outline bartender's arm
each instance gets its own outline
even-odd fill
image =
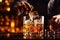
[[[59,13],[59,10],[58,10],[59,9],[59,3],[60,1],[59,0],[50,0],[48,4],[48,16],[51,16],[53,19],[56,19],[54,20],[56,23],[60,23],[60,13]],[[58,8],[58,9],[57,9]]]

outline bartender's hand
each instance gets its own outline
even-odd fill
[[[53,16],[53,20],[55,17],[55,20],[54,21],[59,24],[60,24],[60,14]]]

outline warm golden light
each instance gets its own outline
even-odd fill
[[[11,23],[11,27],[14,28],[15,24],[13,20]]]
[[[8,19],[8,16],[5,16],[6,19]]]
[[[11,4],[7,1],[9,0],[5,0],[5,2],[8,6],[9,5]]]
[[[7,5],[11,5],[9,4],[15,0],[5,0],[5,2]]]
[[[7,5],[10,5],[10,3],[7,3]]]
[[[23,27],[29,29],[31,27],[27,24],[23,25]]]
[[[3,21],[4,21],[3,17],[2,20]]]
[[[8,8],[5,10],[10,11],[10,7],[6,7]]]
[[[9,1],[5,0],[5,3],[9,3],[7,2]]]
[[[22,37],[25,39],[26,39],[26,36]]]
[[[1,3],[3,1],[1,0],[0,0]]]
[[[25,28],[29,28],[29,26],[27,25],[25,25]]]
[[[37,27],[34,27],[34,32],[38,32]]]
[[[6,34],[7,37],[11,37],[10,36],[9,32],[8,34]]]
[[[3,33],[5,29],[3,28],[1,28],[1,30]]]
[[[16,32],[19,32],[19,28],[16,28]]]
[[[10,32],[10,29],[8,27],[7,31]]]
[[[26,29],[23,29],[23,32],[27,32]]]
[[[12,27],[11,32],[14,33],[15,31],[14,27],[13,29]]]
[[[23,34],[26,36],[26,33]]]
[[[52,25],[49,26],[50,31],[54,30],[53,29]]]
[[[7,25],[9,25],[9,22],[4,23]]]

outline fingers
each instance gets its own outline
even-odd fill
[[[56,17],[55,22],[58,23],[58,19]]]
[[[53,15],[53,20],[55,17],[55,20],[54,21],[59,24],[60,22],[60,15],[55,15],[54,17]]]
[[[57,23],[60,24],[60,19],[59,20],[58,18]]]
[[[27,2],[25,1],[20,2],[22,3],[22,4],[27,6],[28,5],[30,7],[31,11],[34,7]]]
[[[57,18],[58,16],[59,15],[55,15],[54,17],[53,15],[53,18]]]

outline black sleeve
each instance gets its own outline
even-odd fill
[[[48,17],[50,18],[55,15],[57,15],[60,11],[59,10],[60,6],[59,8],[60,4],[59,5],[60,1],[58,0],[50,1],[52,0],[50,0],[48,4],[49,6],[48,7],[48,11],[47,9],[48,13]]]

